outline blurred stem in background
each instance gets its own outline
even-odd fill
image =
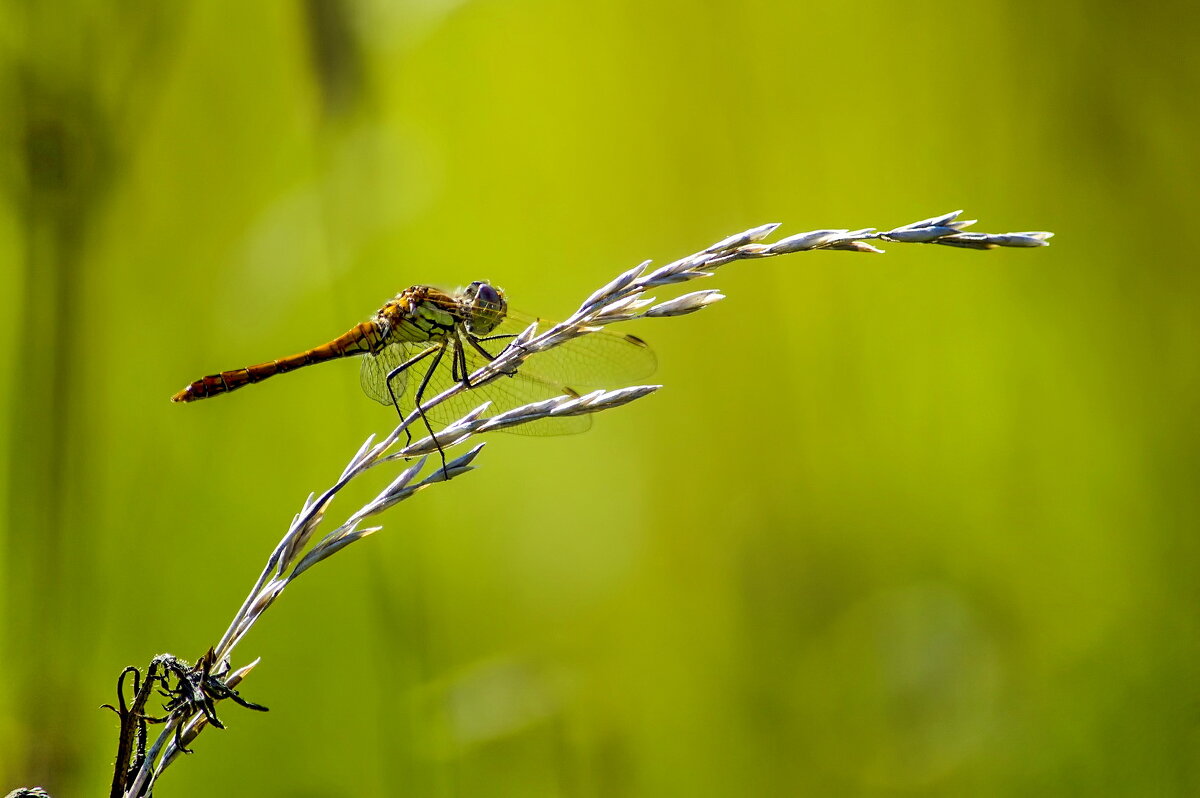
[[[9,115],[0,131],[5,156],[0,165],[0,187],[16,218],[18,254],[11,281],[21,290],[8,377],[21,394],[8,408],[10,464],[4,522],[15,533],[5,536],[4,576],[8,621],[3,627],[4,651],[25,653],[9,657],[9,694],[31,704],[16,711],[33,723],[20,737],[41,742],[36,747],[6,752],[9,766],[22,773],[65,774],[74,770],[79,752],[73,749],[67,708],[84,700],[72,662],[91,641],[71,640],[45,630],[77,627],[71,596],[96,595],[103,575],[88,566],[94,544],[88,532],[86,509],[98,459],[72,456],[70,442],[89,441],[99,430],[84,423],[84,405],[104,403],[105,383],[87,377],[104,372],[98,361],[112,355],[92,347],[95,326],[105,324],[106,308],[88,300],[97,275],[89,270],[88,243],[116,182],[123,175],[148,115],[155,106],[188,19],[186,5],[145,8],[135,3],[102,7],[70,1],[50,4],[22,3],[5,12],[9,35],[0,41],[0,102]],[[344,1],[302,0],[312,67],[325,121],[331,124],[351,116],[367,95],[363,60]]]
[[[356,36],[348,3],[343,0],[302,0],[305,13],[306,29],[313,73],[320,91],[321,107],[324,119],[330,122],[351,115],[365,105],[370,94],[361,43]]]
[[[13,278],[21,290],[9,378],[21,397],[9,405],[9,500],[4,521],[15,533],[5,536],[6,651],[20,654],[8,657],[11,694],[28,703],[19,712],[35,726],[24,736],[38,744],[26,750],[9,751],[10,766],[27,773],[58,774],[72,772],[81,753],[75,747],[69,708],[86,699],[75,663],[94,641],[54,635],[51,630],[80,626],[72,620],[81,609],[70,598],[97,594],[103,575],[88,565],[95,546],[85,509],[95,483],[87,469],[101,461],[71,456],[85,448],[95,430],[85,426],[79,409],[102,400],[106,386],[81,377],[108,354],[90,346],[96,326],[105,324],[105,309],[89,301],[89,238],[131,147],[136,146],[139,120],[153,94],[153,84],[182,18],[129,5],[107,9],[95,25],[71,24],[84,16],[81,5],[28,3],[11,12],[13,28],[0,59],[2,102],[10,114],[3,127],[5,159],[0,185],[17,221],[18,257]]]
[[[88,566],[94,546],[85,509],[95,485],[95,457],[72,457],[70,442],[88,442],[101,430],[84,423],[86,405],[104,404],[105,383],[88,377],[104,372],[100,362],[112,354],[93,348],[95,326],[105,324],[106,308],[88,300],[97,275],[89,269],[88,241],[156,103],[188,20],[187,5],[103,5],[69,2],[14,4],[3,16],[10,33],[0,41],[0,101],[8,116],[0,131],[0,188],[16,219],[18,256],[11,279],[21,292],[8,377],[21,395],[8,406],[10,464],[4,522],[15,533],[5,536],[4,576],[8,621],[3,627],[4,651],[24,653],[8,657],[10,695],[29,703],[16,711],[33,724],[20,738],[41,741],[35,748],[6,751],[9,766],[22,773],[63,774],[74,771],[77,759],[66,708],[83,700],[73,662],[91,641],[65,638],[45,630],[77,627],[71,596],[97,595],[102,574]],[[364,66],[344,1],[302,0],[315,85],[319,88],[323,118],[331,124],[352,114],[366,95]]]
[[[87,325],[100,322],[102,310],[87,305],[84,276],[87,235],[111,182],[118,157],[111,110],[91,79],[95,55],[77,47],[48,46],[47,38],[68,35],[57,22],[58,8],[27,4],[28,51],[7,56],[3,71],[11,76],[5,106],[19,113],[8,124],[16,169],[6,176],[6,189],[19,218],[22,292],[11,378],[24,396],[10,405],[10,481],[7,525],[20,533],[6,536],[8,615],[6,650],[23,654],[10,660],[13,694],[30,704],[20,711],[35,727],[27,738],[41,743],[17,754],[25,760],[15,767],[46,774],[72,770],[80,753],[71,743],[68,706],[86,699],[70,667],[80,643],[44,632],[67,625],[74,608],[68,603],[72,593],[58,589],[69,580],[99,580],[102,575],[75,567],[93,544],[86,528],[74,527],[74,513],[88,480],[73,472],[67,441],[83,433],[71,408],[103,388],[79,383],[71,373],[86,353]],[[73,51],[74,62],[44,59]]]

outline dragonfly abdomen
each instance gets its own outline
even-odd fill
[[[172,402],[190,402],[233,391],[246,385],[256,383],[275,375],[318,363],[340,358],[377,352],[383,347],[387,335],[376,321],[361,323],[336,339],[325,344],[285,358],[206,376],[195,381],[173,396]]]

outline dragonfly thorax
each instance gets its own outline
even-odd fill
[[[503,321],[507,313],[507,303],[501,290],[484,281],[474,281],[460,294],[464,312],[464,321],[468,332],[477,336],[488,334]]]

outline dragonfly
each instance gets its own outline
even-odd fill
[[[469,376],[492,360],[510,340],[534,322],[542,328],[553,323],[508,309],[504,291],[485,281],[476,281],[453,293],[425,285],[411,286],[389,301],[372,317],[325,344],[280,359],[200,377],[171,397],[173,402],[191,402],[216,396],[307,366],[348,357],[363,357],[359,379],[366,395],[378,402],[395,407],[400,416],[459,382],[470,388],[421,413],[428,428],[446,426],[489,399],[495,412],[566,394],[579,394],[578,388],[633,382],[651,374],[657,364],[654,353],[641,338],[597,330],[530,357],[514,372],[480,385],[471,385]],[[590,414],[543,419],[504,430],[533,436],[581,433],[591,426]]]

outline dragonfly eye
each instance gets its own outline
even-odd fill
[[[485,282],[478,281],[473,283],[467,293],[469,301],[469,312],[467,322],[467,326],[470,332],[477,335],[489,334],[503,319],[507,311],[507,305],[502,292],[498,289]]]
[[[489,304],[498,304],[502,301],[499,292],[492,286],[484,281],[477,283],[477,297],[479,301]]]

